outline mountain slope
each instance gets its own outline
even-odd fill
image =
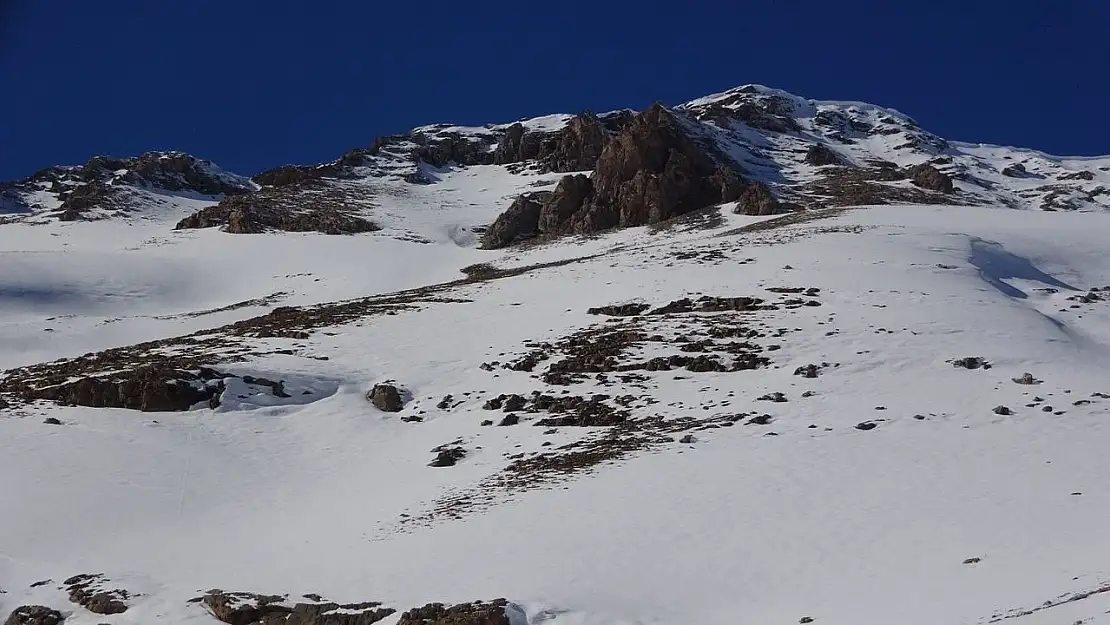
[[[748,86],[658,112],[718,165],[731,167],[745,190],[763,184],[790,212],[746,216],[740,199],[669,214],[661,221],[489,250],[478,248],[484,227],[523,193],[554,190],[581,162],[575,138],[523,150],[507,129],[438,128],[439,165],[398,154],[394,173],[377,171],[398,139],[353,166],[261,177],[243,198],[287,188],[291,207],[304,195],[332,189],[378,229],[348,236],[282,232],[241,236],[212,229],[172,229],[185,214],[75,222],[19,220],[0,226],[3,261],[0,399],[0,491],[12,512],[0,516],[0,615],[57,609],[67,623],[509,623],[513,625],[710,622],[921,623],[1110,623],[1109,543],[1101,530],[1109,509],[1105,368],[1110,362],[1110,270],[1101,236],[1108,215],[1091,203],[1069,212],[1039,210],[1018,192],[1073,171],[1091,171],[1068,185],[1099,184],[1103,160],[1065,160],[1017,150],[942,142],[898,114],[867,105],[810,101]],[[815,189],[837,167],[898,173],[897,179],[855,181],[938,202],[845,208]],[[953,193],[918,188],[908,169],[929,161],[954,179]],[[622,113],[596,152],[596,181],[614,141],[638,122]],[[521,124],[552,133],[581,118],[567,116]],[[506,144],[534,157],[508,163],[488,155]],[[1028,178],[1001,175],[1000,164],[1024,161]],[[998,178],[992,190],[960,178],[961,165],[969,176]],[[111,598],[127,610],[104,615]],[[434,601],[457,606],[411,611]],[[214,589],[282,597],[232,596]]]

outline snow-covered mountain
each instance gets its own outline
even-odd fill
[[[899,112],[861,103],[815,101],[751,84],[670,108],[558,115],[478,127],[434,125],[383,138],[322,165],[281,166],[248,179],[178,152],[52,168],[0,188],[0,497],[0,614],[8,625],[129,623],[563,625],[715,623],[1110,623],[1110,489],[1105,486],[1110,438],[1110,263],[1105,253],[1110,158],[1069,158],[941,139]]]

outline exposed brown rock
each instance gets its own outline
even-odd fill
[[[64,622],[65,618],[60,612],[49,607],[38,605],[29,605],[16,608],[8,617],[5,621],[3,625],[59,625]]]
[[[399,390],[395,385],[386,383],[375,385],[367,395],[367,399],[376,407],[384,412],[400,412],[403,408],[403,401]]]
[[[909,168],[909,170],[912,184],[922,188],[948,194],[955,192],[952,179],[931,165],[925,163]]]
[[[397,625],[509,625],[509,619],[505,610],[508,603],[505,599],[499,599],[489,602],[479,601],[451,606],[446,606],[440,603],[433,603],[406,611],[401,616]]]
[[[227,197],[214,206],[205,208],[182,220],[175,226],[176,230],[220,227],[226,232],[234,234],[257,234],[272,230],[295,232],[320,232],[326,234],[351,234],[376,231],[380,229],[377,225],[344,209],[341,201],[324,196],[296,194],[296,187],[285,187],[276,189],[268,189],[253,194]]]
[[[739,197],[734,212],[740,214],[758,216],[774,215],[791,211],[782,206],[773,196],[769,188],[762,183],[757,182],[749,185]]]
[[[544,200],[537,222],[537,230],[542,233],[557,233],[565,222],[578,211],[590,196],[593,190],[593,181],[588,177],[581,174],[565,176],[561,179],[554,192]]]
[[[81,606],[94,613],[104,615],[119,614],[127,611],[129,607],[125,601],[131,597],[126,590],[119,589],[105,588],[106,579],[100,574],[85,574],[72,577],[63,582],[69,594],[70,601]]]
[[[164,364],[151,364],[106,376],[86,377],[70,382],[43,388],[23,388],[21,398],[25,401],[46,400],[68,405],[121,408],[151,412],[184,411],[199,403],[217,401],[224,388],[223,379],[226,375],[211,369],[203,369],[198,372],[180,370]]]
[[[538,233],[547,235],[592,233],[612,228],[654,224],[698,209],[740,198],[747,186],[730,165],[723,163],[689,137],[676,117],[659,103],[632,119],[601,151],[593,177],[569,176],[563,179],[553,194],[543,202],[537,226]],[[517,206],[502,224],[530,221],[532,206]],[[488,238],[487,247],[497,247],[503,241],[511,239],[502,235]],[[590,137],[597,137],[598,128],[593,128]],[[506,229],[515,233],[524,228]]]
[[[535,192],[519,196],[507,210],[499,216],[482,236],[481,247],[489,249],[501,248],[532,237],[536,235],[541,212],[545,200],[550,196],[550,192]]]
[[[228,593],[218,590],[213,590],[198,599],[216,619],[230,625],[371,625],[394,613],[395,609],[382,607],[379,602],[367,602],[351,604],[317,601],[318,595],[304,596],[318,602],[312,603],[299,602],[291,605],[285,604],[285,596],[238,592]]]

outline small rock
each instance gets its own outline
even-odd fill
[[[491,420],[485,420],[481,421],[480,426],[492,426],[494,422]]]
[[[1032,385],[1039,384],[1042,382],[1036,379],[1031,373],[1027,372],[1021,376],[1016,378],[1012,378],[1013,382],[1024,385]]]
[[[794,375],[809,378],[816,378],[819,374],[819,367],[814,364],[809,364],[798,368],[794,371]]]
[[[58,419],[54,417],[49,417],[44,419],[43,423],[50,425],[62,425],[63,423]]]
[[[950,361],[954,367],[972,370],[981,368],[985,370],[990,369],[991,365],[984,359],[979,357],[965,357]]]
[[[1049,405],[1045,405],[1042,409],[1043,412],[1050,413],[1054,411],[1053,407]]]
[[[511,426],[516,425],[520,423],[520,417],[516,414],[507,414],[498,424],[498,426]]]
[[[858,423],[855,427],[856,430],[866,431],[874,429],[878,426],[875,422],[866,421],[864,422]]]
[[[1013,411],[1009,408],[1000,404],[993,409],[993,413],[999,415],[1008,416],[1013,414]]]
[[[679,442],[685,444],[691,444],[697,441],[696,437],[691,434],[688,434],[679,439]]]
[[[810,623],[814,622],[814,618],[806,616],[799,619],[799,623],[804,625]]]
[[[445,467],[454,466],[460,460],[466,456],[466,450],[460,447],[448,447],[446,448],[437,448],[437,455],[429,465],[432,467]]]
[[[971,557],[973,558],[964,559],[963,564],[968,565],[972,565],[981,562],[981,558],[977,557]]]
[[[769,401],[779,403],[787,402],[788,400],[784,394],[780,392],[775,392],[759,397],[756,401]]]
[[[453,400],[453,396],[447,393],[436,405],[436,407],[442,410],[448,409]]]

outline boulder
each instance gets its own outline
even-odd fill
[[[376,407],[383,412],[400,412],[403,408],[403,401],[399,390],[395,385],[386,383],[375,385],[367,395],[368,400]]]

